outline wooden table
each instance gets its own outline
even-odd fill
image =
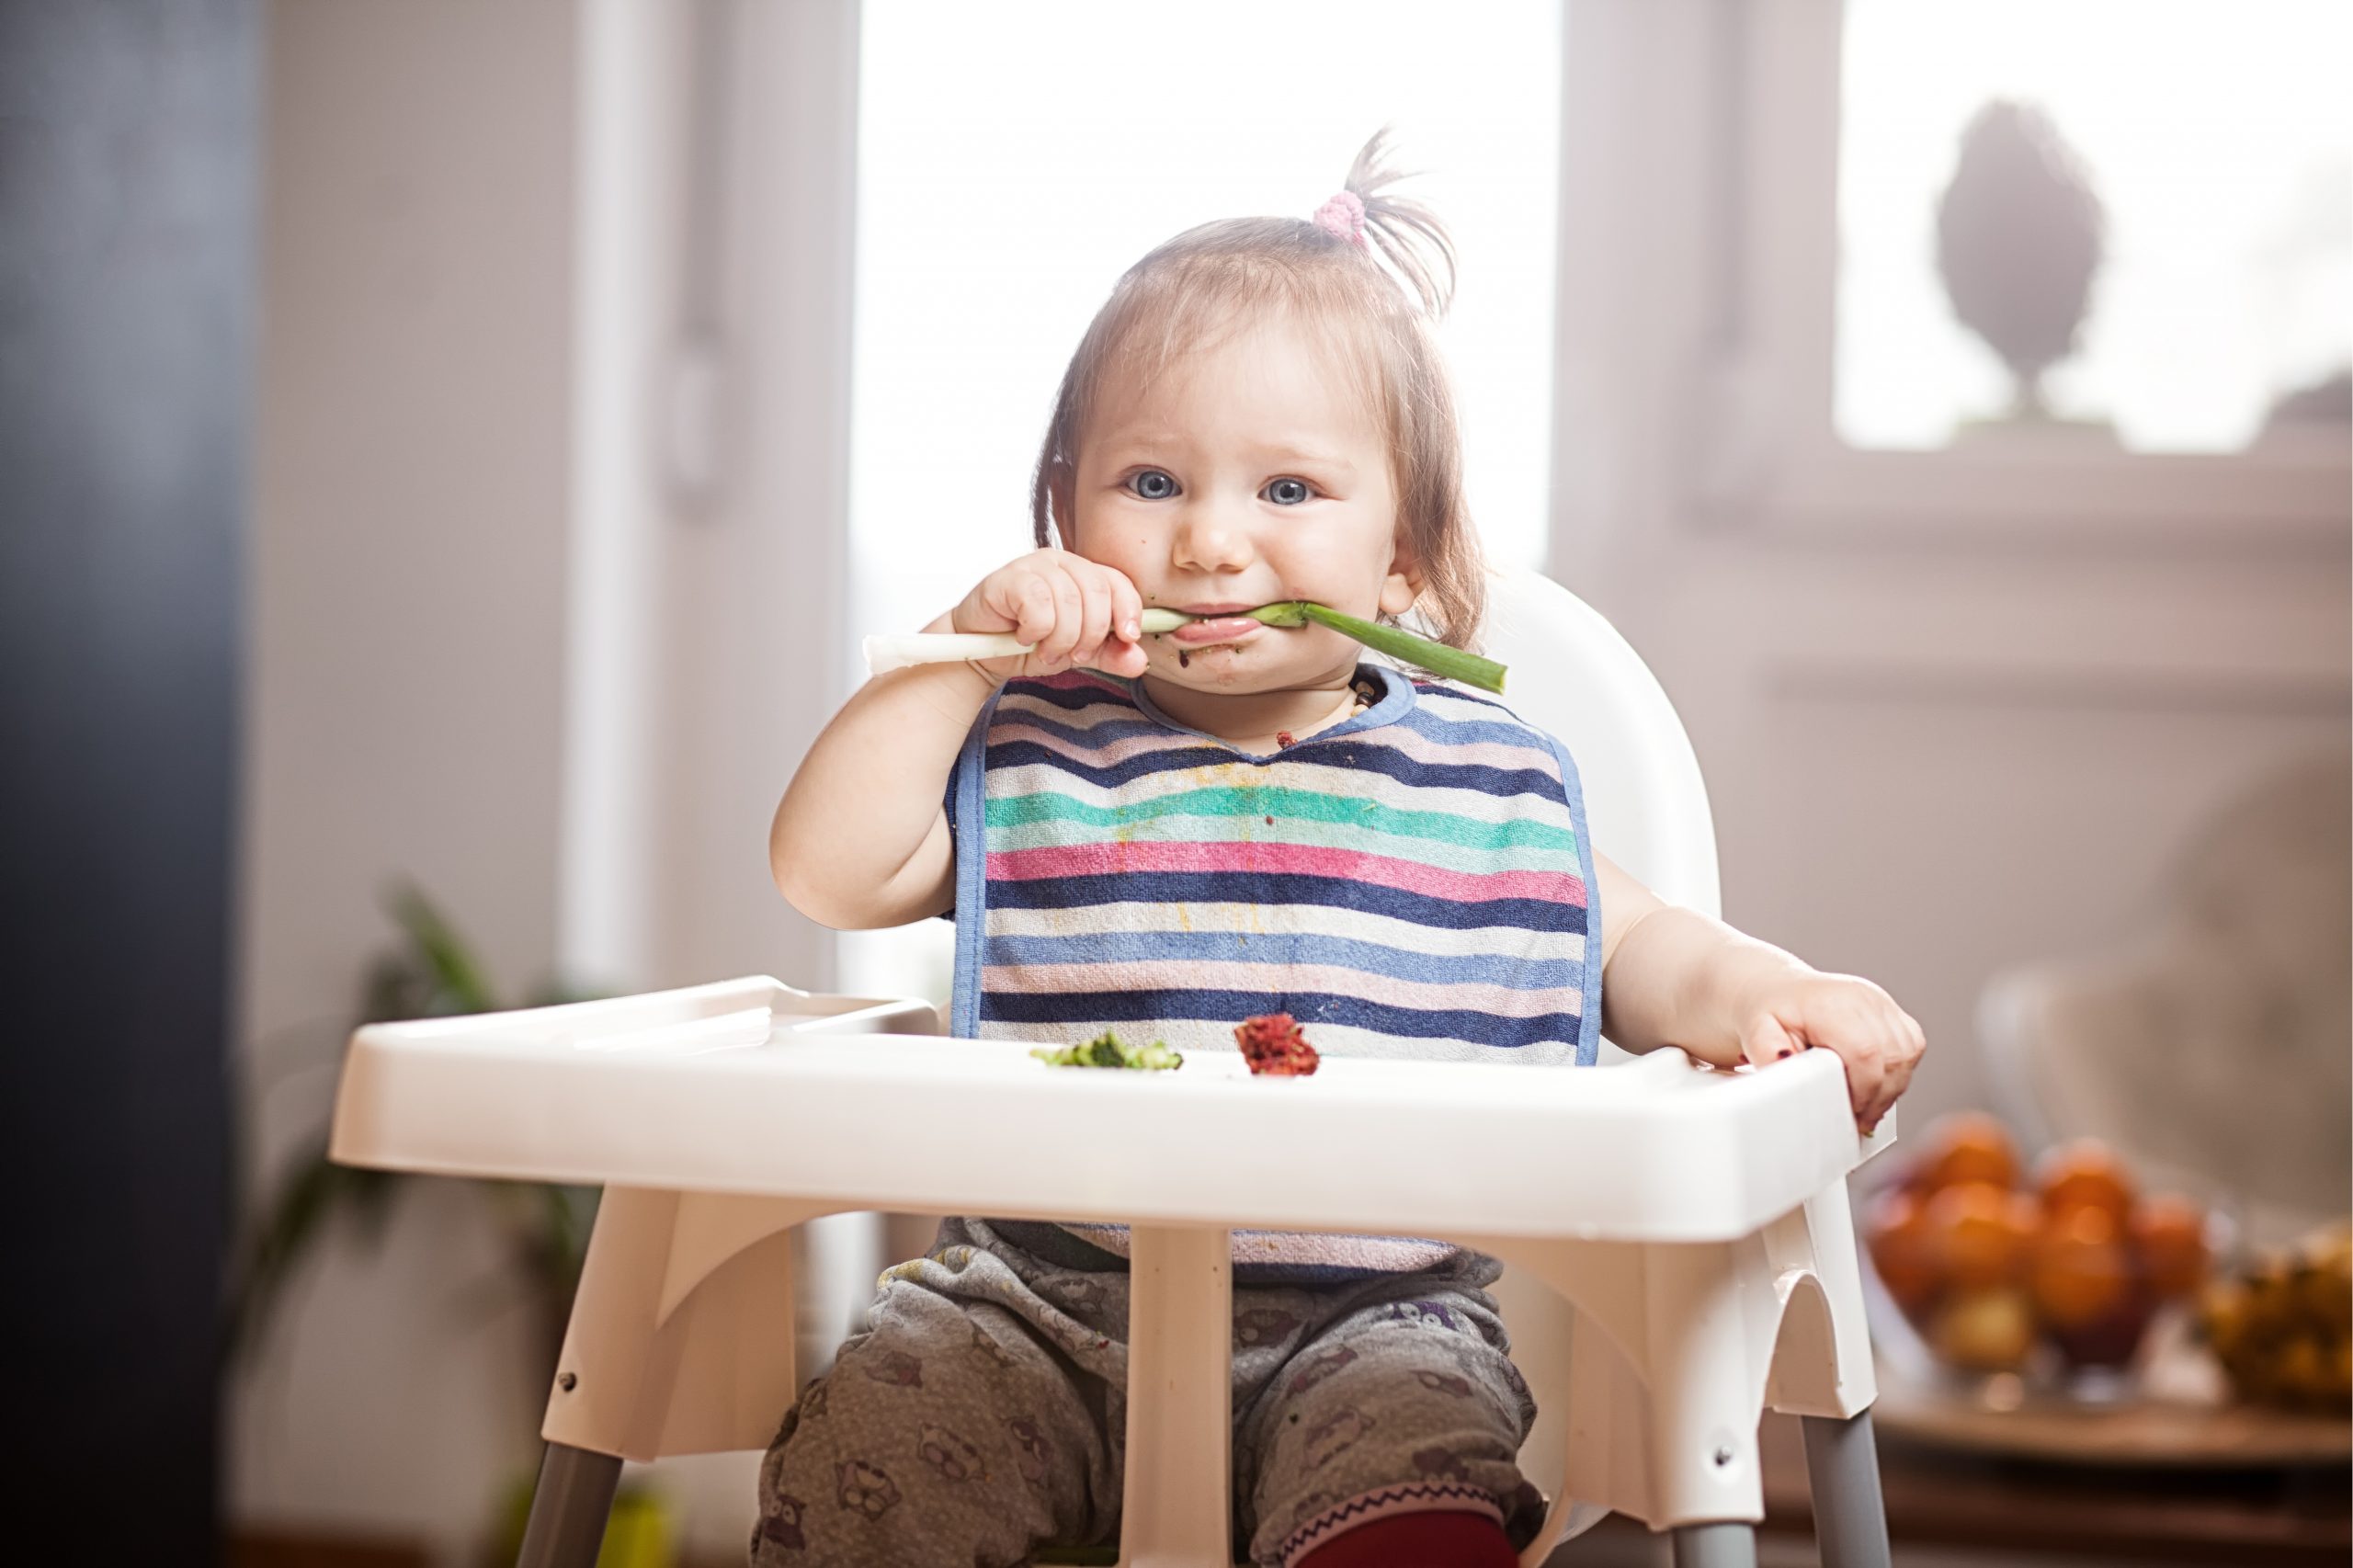
[[[1997,1549],[2166,1562],[2344,1565],[2353,1554],[2353,1490],[2346,1469],[2219,1471],[2088,1467],[1966,1455],[1928,1448],[1881,1434],[1882,1484],[1894,1544]],[[1762,1437],[1768,1531],[1808,1534],[1812,1528],[1802,1448],[1795,1422],[1768,1414]]]
[[[1989,1568],[2026,1552],[2105,1563],[2204,1563],[2243,1568],[2342,1568],[2353,1555],[2353,1491],[2347,1470],[2202,1471],[2113,1469],[1988,1459],[1931,1449],[1881,1436],[1881,1485],[1899,1564],[1906,1549],[1983,1554]],[[1813,1526],[1802,1439],[1794,1419],[1768,1413],[1760,1433],[1767,1517],[1760,1530],[1760,1544],[1811,1542]],[[1554,1557],[1556,1567],[1665,1562],[1638,1520],[1612,1517]]]

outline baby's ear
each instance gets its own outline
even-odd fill
[[[1382,612],[1392,616],[1401,615],[1411,609],[1420,597],[1427,581],[1418,552],[1411,541],[1401,534],[1394,544],[1391,568],[1383,582],[1379,597],[1379,607]]]

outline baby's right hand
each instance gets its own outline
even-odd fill
[[[1011,632],[1033,648],[1027,655],[972,661],[998,681],[1048,675],[1074,667],[1088,667],[1128,677],[1142,676],[1148,661],[1138,642],[1142,607],[1139,591],[1123,574],[1060,549],[1041,549],[1018,558],[984,577],[950,613],[951,629],[959,632]]]

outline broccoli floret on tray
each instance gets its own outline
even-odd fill
[[[1033,1048],[1029,1054],[1051,1065],[1120,1068],[1152,1071],[1175,1069],[1182,1065],[1183,1056],[1157,1040],[1148,1046],[1133,1047],[1122,1043],[1113,1031],[1108,1031],[1078,1046]]]

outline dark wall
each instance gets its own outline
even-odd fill
[[[216,1551],[217,1342],[229,1170],[224,1027],[254,279],[261,13],[254,0],[0,0],[0,894],[8,916],[0,951],[0,1041],[12,1207],[6,1405],[11,1491],[51,1523],[95,1526],[99,1538],[64,1553],[75,1560],[201,1563]]]

